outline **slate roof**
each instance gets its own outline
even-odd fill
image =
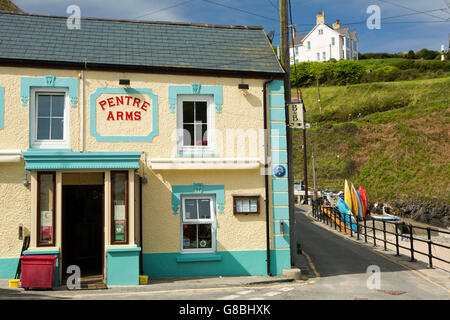
[[[262,27],[220,26],[182,23],[82,18],[80,30],[70,30],[67,26],[67,17],[37,15],[0,12],[0,61],[17,62],[43,62],[67,65],[80,65],[110,67],[129,67],[167,71],[180,70],[209,72],[275,74],[280,75],[284,73],[271,47]]]
[[[299,34],[294,37],[294,46],[297,46],[302,44],[303,43],[303,39],[309,34],[305,33],[303,34]],[[289,43],[290,47],[292,47],[292,40],[290,40]]]

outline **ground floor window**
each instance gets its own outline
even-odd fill
[[[55,243],[55,172],[40,172],[38,175],[38,203],[37,201],[38,213],[37,222],[38,246],[53,246]]]
[[[128,171],[111,171],[111,187],[112,204],[111,217],[112,217],[111,232],[112,236],[111,243],[116,244],[124,244],[128,243],[128,221]]]
[[[182,252],[214,252],[216,249],[215,233],[216,227],[216,218],[214,200],[214,196],[191,196],[183,196],[182,199],[182,247]]]

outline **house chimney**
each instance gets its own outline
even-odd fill
[[[334,29],[336,30],[341,28],[340,21],[341,20],[337,20],[335,21],[337,22],[332,25],[333,29]]]
[[[318,12],[316,18],[316,24],[321,24],[319,23],[325,24],[325,19],[324,12],[322,11],[320,12]]]

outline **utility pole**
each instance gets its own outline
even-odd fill
[[[284,90],[285,104],[291,103],[290,62],[289,37],[288,12],[287,0],[279,0],[280,28],[280,62],[285,71],[284,84]],[[288,183],[289,205],[289,220],[290,246],[291,266],[295,265],[295,258],[296,253],[295,233],[294,227],[295,223],[295,202],[293,185],[294,181],[294,173],[292,133],[292,129],[288,126],[286,126],[287,149],[288,157]],[[289,117],[289,112],[287,107],[285,107],[286,122]]]
[[[314,194],[313,192],[314,196],[313,198],[314,200],[318,199],[316,197],[316,177],[315,164],[315,160],[313,150],[312,153],[312,158],[313,174],[313,180],[314,188],[313,186]]]
[[[318,101],[320,109],[320,113],[322,113],[321,99],[320,96],[319,81],[317,75],[316,78],[316,84],[318,97]]]

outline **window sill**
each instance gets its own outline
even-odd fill
[[[199,262],[211,262],[220,261],[222,260],[222,256],[218,254],[214,253],[190,253],[185,254],[181,254],[176,257],[176,262],[178,263]]]

